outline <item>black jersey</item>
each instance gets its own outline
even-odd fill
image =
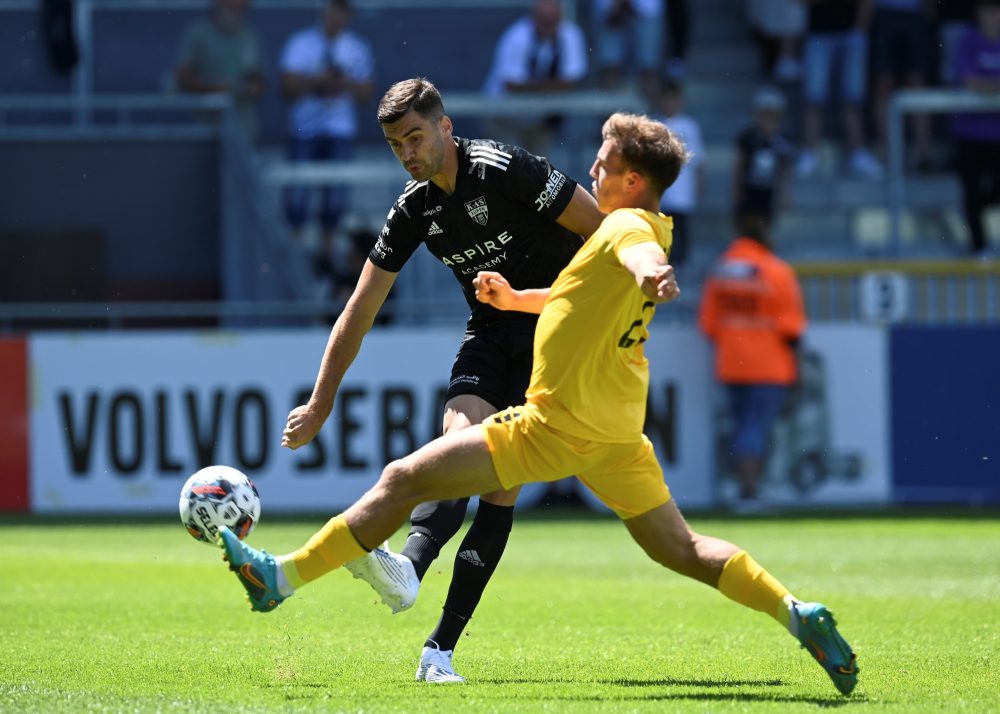
[[[471,309],[469,327],[500,320],[535,320],[538,316],[514,311],[500,311],[475,299],[472,281],[481,269],[500,272],[514,289],[548,288],[583,243],[583,239],[555,222],[575,193],[576,182],[550,165],[548,161],[518,147],[490,141],[457,138],[458,164],[455,192],[449,196],[430,181],[410,181],[389,212],[385,224],[368,258],[378,267],[397,273],[421,243],[455,273]]]

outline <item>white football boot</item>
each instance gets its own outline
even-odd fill
[[[425,646],[422,651],[419,665],[414,680],[435,683],[465,683],[465,678],[455,672],[452,664],[453,650],[442,651],[437,646],[431,647]]]
[[[380,597],[381,601],[391,609],[394,614],[412,607],[417,596],[420,584],[411,561],[403,555],[392,552],[386,543],[360,558],[345,564],[345,568],[352,573],[353,577],[361,579],[368,583]]]

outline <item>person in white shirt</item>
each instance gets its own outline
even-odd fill
[[[657,108],[660,113],[652,117],[666,125],[674,136],[678,137],[687,148],[689,155],[688,162],[683,166],[677,179],[663,194],[660,201],[660,211],[673,218],[673,241],[670,253],[671,264],[677,269],[686,264],[690,241],[690,229],[689,216],[695,209],[704,184],[704,147],[700,126],[696,119],[684,112],[683,87],[673,79],[662,82]]]
[[[483,87],[483,93],[493,97],[517,93],[542,93],[549,94],[573,89],[585,78],[587,71],[587,51],[585,38],[579,26],[563,18],[559,0],[537,0],[530,15],[525,15],[513,23],[501,36],[496,46],[492,67]],[[509,119],[494,119],[492,132],[496,138],[519,145],[533,153],[544,154],[561,126],[563,117],[555,115]]]
[[[348,0],[326,0],[319,23],[296,33],[285,43],[280,62],[282,92],[291,103],[288,122],[289,158],[294,161],[344,160],[350,158],[358,130],[357,107],[371,96],[374,78],[374,58],[369,44],[363,37],[349,29],[351,10]],[[334,273],[330,255],[335,230],[346,207],[347,191],[344,186],[326,186],[322,192],[320,217],[324,237],[315,260],[317,272],[324,275]],[[291,226],[298,232],[308,220],[309,195],[306,187],[296,186],[289,189],[286,196],[286,213]]]

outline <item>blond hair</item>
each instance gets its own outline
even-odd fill
[[[602,139],[613,141],[625,164],[645,178],[652,192],[658,196],[674,182],[690,156],[683,142],[662,123],[646,116],[619,112],[611,115],[602,127]]]

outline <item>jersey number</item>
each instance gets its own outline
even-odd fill
[[[620,338],[618,342],[618,346],[624,348],[629,348],[636,344],[646,341],[646,337],[642,336],[638,338],[632,338],[632,332],[637,328],[643,329],[644,323],[645,311],[650,308],[654,307],[654,303],[650,301],[645,301],[642,306],[642,311],[643,315],[637,320],[632,323],[629,328]]]

